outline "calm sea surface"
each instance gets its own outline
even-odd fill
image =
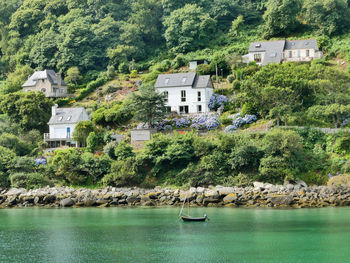
[[[350,262],[350,208],[335,208],[288,210],[215,208],[197,208],[191,209],[192,214],[197,215],[209,214],[211,221],[203,223],[185,223],[177,219],[179,209],[173,208],[116,208],[52,209],[29,208],[31,209],[18,209],[0,210],[0,262],[142,262],[279,262]]]

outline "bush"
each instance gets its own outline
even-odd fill
[[[229,83],[233,83],[234,79],[235,81],[235,76],[234,75],[230,75],[226,77],[228,78],[227,79]]]
[[[196,73],[199,75],[210,75],[212,71],[211,70],[211,66],[206,64],[202,64],[198,65],[196,69]]]
[[[172,62],[172,67],[175,69],[177,69],[184,66],[188,63],[188,60],[182,55],[184,54],[178,54],[174,60]]]
[[[115,160],[118,158],[115,155],[115,148],[117,147],[118,143],[119,142],[113,141],[110,142],[105,145],[103,150],[105,154],[111,158],[111,159]]]
[[[232,83],[232,87],[233,91],[240,91],[241,83],[239,80],[234,80]]]
[[[124,160],[116,161],[112,163],[111,169],[110,173],[104,176],[101,182],[105,185],[116,186],[116,187],[129,186],[134,186],[138,185],[143,181],[144,177],[140,172],[138,169],[137,160],[133,157]]]
[[[340,187],[338,186],[350,187],[350,174],[343,174],[345,175],[340,175],[330,178],[327,184],[329,186]]]
[[[123,62],[124,63],[120,63],[120,66],[119,64],[118,69],[119,73],[126,74],[130,73],[129,72],[129,67],[127,63]]]
[[[11,187],[16,188],[26,188],[27,186],[28,174],[23,172],[19,173],[15,173],[10,175]]]
[[[118,143],[114,150],[114,153],[116,160],[124,160],[135,156],[135,153],[133,152],[133,148],[128,144],[125,142],[122,142]]]

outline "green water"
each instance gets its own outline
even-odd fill
[[[202,208],[192,209],[193,214],[201,215],[207,213],[211,220],[205,223],[185,223],[177,220],[178,208],[124,208],[50,209],[30,208],[32,209],[18,209],[0,210],[0,262],[195,262],[350,262],[350,208],[335,208],[288,210],[241,209],[226,208]]]

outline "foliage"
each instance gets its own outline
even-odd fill
[[[141,87],[139,94],[134,93],[132,97],[133,103],[133,107],[135,111],[134,118],[139,121],[146,123],[150,127],[154,127],[155,123],[160,121],[165,117],[166,111],[164,104],[164,96],[156,91],[154,87],[149,85],[150,86],[145,86]]]
[[[90,133],[94,131],[95,129],[95,128],[92,122],[88,120],[86,121],[79,121],[77,124],[75,128],[72,136],[74,141],[75,141],[81,144],[86,144],[86,141]]]
[[[78,68],[79,67],[72,67],[68,69],[67,72],[65,79],[65,82],[66,80],[68,84],[72,84],[78,85],[78,83],[82,78],[82,77]]]
[[[117,145],[114,149],[114,155],[115,159],[119,161],[120,160],[124,160],[128,158],[135,157],[135,153],[133,152],[133,148],[128,144],[125,142],[121,142],[117,144]]]
[[[112,106],[110,108],[106,108],[102,107],[95,111],[92,116],[92,120],[94,124],[99,125],[105,127],[107,126],[114,127],[125,124],[129,121],[131,120],[134,115],[134,111],[132,105],[132,101],[130,100],[125,100],[121,103],[117,102]]]
[[[13,123],[17,123],[23,131],[28,131],[36,129],[42,132],[47,131],[47,124],[51,116],[51,112],[46,109],[51,109],[52,103],[43,93],[27,92],[25,93],[19,92],[15,93],[11,93],[0,97],[0,111],[8,116],[10,121]]]

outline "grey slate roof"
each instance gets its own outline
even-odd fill
[[[204,88],[208,86],[209,81],[211,81],[210,76],[211,75],[205,75],[199,76],[195,73],[193,72],[189,72],[191,73],[187,73],[165,74],[159,74],[155,85],[156,88],[173,87],[180,87],[191,86],[194,88]]]
[[[202,76],[197,76],[193,87],[196,88],[203,88],[208,87],[209,82],[211,81],[210,76],[211,75],[200,75]]]
[[[265,65],[269,63],[278,63],[282,61],[282,53],[283,53],[286,41],[284,40],[280,40],[278,41],[273,41],[255,42],[251,43],[249,49],[249,53],[260,52],[265,52],[264,59],[263,57],[262,65]]]
[[[85,109],[86,108],[80,107],[76,107],[78,108],[56,108],[56,115],[51,117],[48,124],[73,124],[78,122],[79,120],[79,118]]]
[[[167,87],[173,87],[188,86],[192,86],[195,80],[196,74],[197,73],[192,72],[188,73],[184,73],[168,74],[159,74],[155,85],[156,88]]]
[[[48,79],[50,82],[50,83],[55,85],[58,84],[58,80],[57,75],[54,70],[46,70],[42,71],[38,71],[34,72],[34,74],[28,78],[28,80],[21,86],[24,87],[31,87],[35,86],[38,80],[44,79]],[[67,86],[67,85],[62,78],[61,86]]]
[[[285,48],[286,50],[299,49],[312,49],[319,50],[318,44],[316,39],[308,39],[306,40],[298,40],[286,41],[286,45]]]

